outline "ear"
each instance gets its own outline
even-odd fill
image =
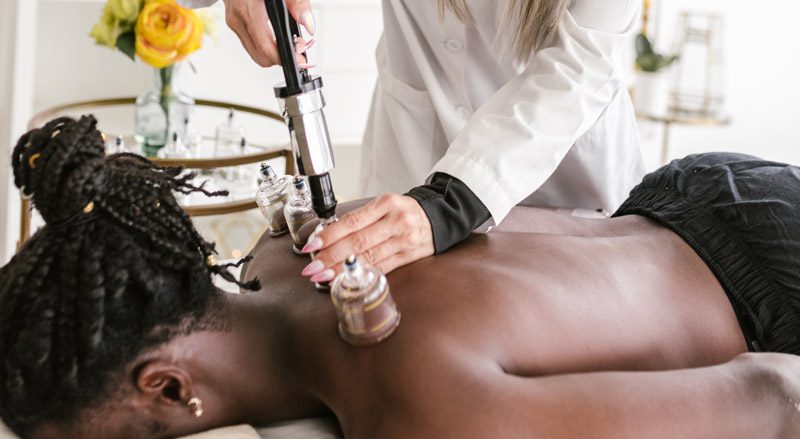
[[[154,360],[143,364],[138,368],[138,372],[133,376],[137,392],[144,398],[145,402],[154,408],[159,407],[178,407],[184,410],[187,401],[192,397],[193,384],[190,376],[186,370],[181,367],[162,360]]]

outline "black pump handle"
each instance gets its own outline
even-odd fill
[[[299,27],[297,23],[288,11],[284,0],[265,0],[265,5],[275,36],[281,62],[283,68],[286,85],[286,95],[294,95],[302,93],[302,84],[308,81],[307,69],[299,69],[296,61],[294,40],[296,36],[300,36]]]

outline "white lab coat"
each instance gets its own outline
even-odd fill
[[[523,64],[499,56],[495,40],[515,31],[499,28],[500,9],[495,0],[466,0],[476,22],[474,27],[466,26],[449,13],[440,20],[434,0],[383,0],[384,33],[377,51],[379,74],[363,144],[361,187],[365,196],[389,192],[402,193],[425,182],[433,172],[444,172],[462,180],[487,207],[497,225],[516,204],[592,209],[615,210],[644,175],[633,108],[623,83],[624,63],[631,60],[621,60],[621,46],[630,43],[630,35],[637,25],[640,0],[575,0],[558,27],[557,35],[548,47],[536,52]],[[197,7],[210,5],[216,0],[180,0],[185,5]]]
[[[450,13],[441,22],[433,0],[383,0],[384,34],[376,53],[380,74],[365,135],[362,166],[362,186],[369,196],[386,192],[403,192],[424,182],[434,172],[444,172],[460,179],[480,198],[498,224],[516,204],[593,209],[615,210],[644,175],[632,104],[623,83],[623,61],[619,57],[639,19],[639,0],[576,0],[559,25],[557,36],[549,47],[536,52],[525,65],[498,56],[495,40],[514,30],[498,29],[499,12],[494,0],[467,0],[476,24],[468,28]]]

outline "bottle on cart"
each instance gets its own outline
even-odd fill
[[[341,338],[349,344],[356,346],[365,346],[379,343],[391,335],[400,323],[400,314],[394,301],[385,275],[376,268],[360,262],[355,255],[351,255],[345,261],[344,270],[333,282],[331,289],[331,299],[334,305],[339,322],[338,329]]]
[[[106,150],[108,155],[123,153],[127,152],[123,135],[118,135],[114,140],[110,142],[106,142]]]
[[[165,146],[158,150],[157,156],[158,158],[175,159],[180,159],[189,157],[189,152],[183,143],[182,140],[177,132],[172,132],[169,142]]]
[[[291,179],[289,176],[282,176],[278,177],[272,167],[266,163],[262,163],[260,168],[261,180],[256,196],[256,201],[268,223],[268,231],[271,236],[280,236],[288,232],[288,227],[284,212],[284,208],[289,196]]]
[[[238,123],[234,109],[230,109],[226,120],[216,128],[214,155],[216,157],[230,157],[239,155],[241,139],[244,138],[244,130]],[[236,181],[240,175],[235,168],[228,167],[220,169],[223,178],[230,181]]]
[[[238,174],[238,179],[241,186],[246,187],[250,186],[254,181],[254,176],[252,171],[252,167],[243,165],[237,167],[236,171]],[[239,154],[243,156],[247,153],[248,143],[245,137],[242,137],[239,142]]]
[[[181,137],[185,146],[188,150],[192,157],[200,157],[200,152],[201,136],[199,135],[191,118],[187,116],[184,120],[184,123]]]
[[[293,243],[293,251],[297,254],[302,254],[301,251],[306,242],[300,235],[300,228],[317,217],[312,206],[311,195],[307,187],[304,179],[300,176],[295,176],[293,183],[294,190],[287,203],[284,210],[285,216],[292,239]]]
[[[229,154],[234,152],[238,152],[239,145],[241,140],[244,136],[244,130],[238,123],[236,117],[236,113],[234,109],[230,109],[225,121],[216,127],[215,145],[217,152],[217,156],[222,155],[219,153]]]

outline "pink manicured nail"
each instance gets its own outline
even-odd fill
[[[306,266],[303,270],[301,274],[304,276],[310,276],[315,275],[319,273],[326,268],[320,260],[314,260]]]
[[[329,282],[333,280],[336,274],[333,269],[327,269],[315,275],[310,278],[311,281],[316,283]]]
[[[309,253],[320,250],[323,246],[323,242],[320,238],[316,237],[315,237],[305,245],[302,250],[302,253]]]
[[[304,51],[305,51],[309,50],[312,46],[313,47],[316,42],[317,41],[313,38],[312,38],[305,44]]]
[[[311,65],[306,63],[302,63],[298,65],[301,69],[311,69],[316,68],[316,65]]]
[[[313,46],[315,42],[315,38],[311,38],[307,41],[306,41],[301,38],[295,38],[295,44],[296,52],[298,53],[302,53],[306,51]]]

